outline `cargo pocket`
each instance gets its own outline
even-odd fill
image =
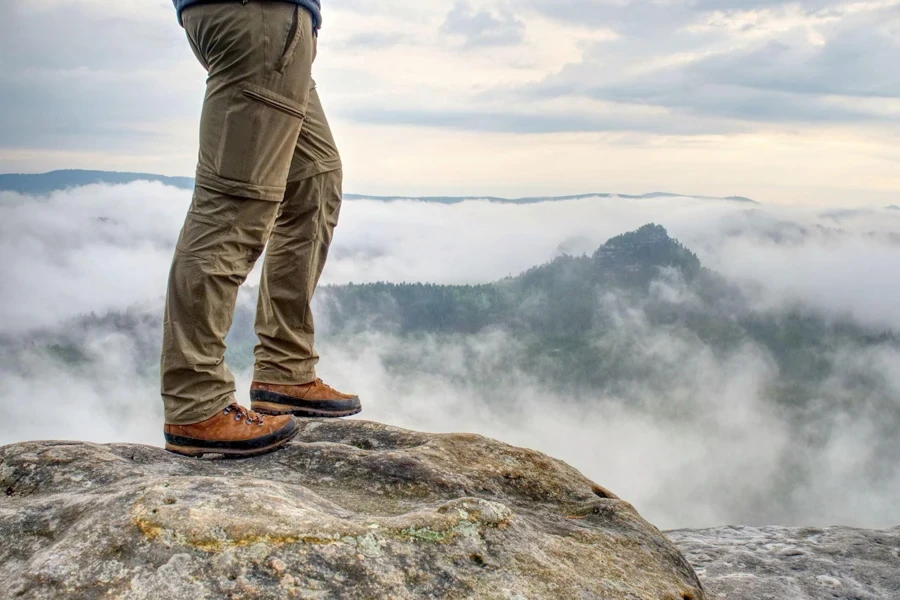
[[[219,176],[232,181],[245,183],[253,198],[280,201],[286,182],[294,151],[305,116],[306,103],[283,96],[261,86],[248,84],[235,92],[226,114],[218,151],[216,169]]]

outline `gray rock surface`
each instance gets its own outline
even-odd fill
[[[709,600],[900,600],[900,527],[881,531],[838,527],[820,528],[752,527],[724,527],[706,530],[685,530],[666,532],[685,554],[700,575]]]
[[[363,421],[305,421],[297,441],[278,453],[255,459],[230,461],[186,459],[147,446],[52,442],[21,443],[0,450],[0,594],[4,598],[98,598],[188,600],[204,598],[409,599],[413,598],[534,600],[539,599],[704,600],[696,575],[675,546],[626,502],[588,480],[570,466],[538,453],[472,435],[440,435],[417,433]]]

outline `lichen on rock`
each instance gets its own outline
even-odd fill
[[[5,542],[0,548],[0,587],[12,598],[106,598],[175,600],[183,598],[496,599],[702,600],[705,596],[695,573],[672,543],[625,502],[559,460],[475,435],[417,433],[366,421],[301,421],[302,434],[284,450],[256,459],[230,461],[185,459],[145,445],[45,442],[23,443],[0,448],[0,534]]]

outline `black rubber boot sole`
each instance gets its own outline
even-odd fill
[[[179,455],[198,458],[208,454],[222,455],[227,458],[247,458],[263,455],[277,450],[289,443],[301,431],[297,423],[292,421],[289,425],[271,434],[248,440],[237,442],[232,442],[201,440],[166,434],[165,450]]]
[[[304,400],[295,398],[291,396],[263,390],[252,390],[250,394],[251,400],[251,410],[265,415],[281,415],[290,414],[300,417],[325,418],[337,418],[350,416],[360,413],[362,409],[358,396],[345,400]]]

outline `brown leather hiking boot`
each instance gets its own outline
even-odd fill
[[[184,425],[164,425],[166,450],[178,454],[197,457],[207,454],[221,454],[232,457],[249,457],[268,453],[280,448],[298,434],[300,428],[292,416],[278,416],[266,418],[237,404],[232,404],[211,418],[196,424]]]
[[[302,417],[341,417],[353,415],[361,412],[361,405],[358,396],[341,393],[327,385],[319,378],[313,382],[299,385],[282,385],[253,382],[250,393],[253,411],[272,415],[291,414]]]

